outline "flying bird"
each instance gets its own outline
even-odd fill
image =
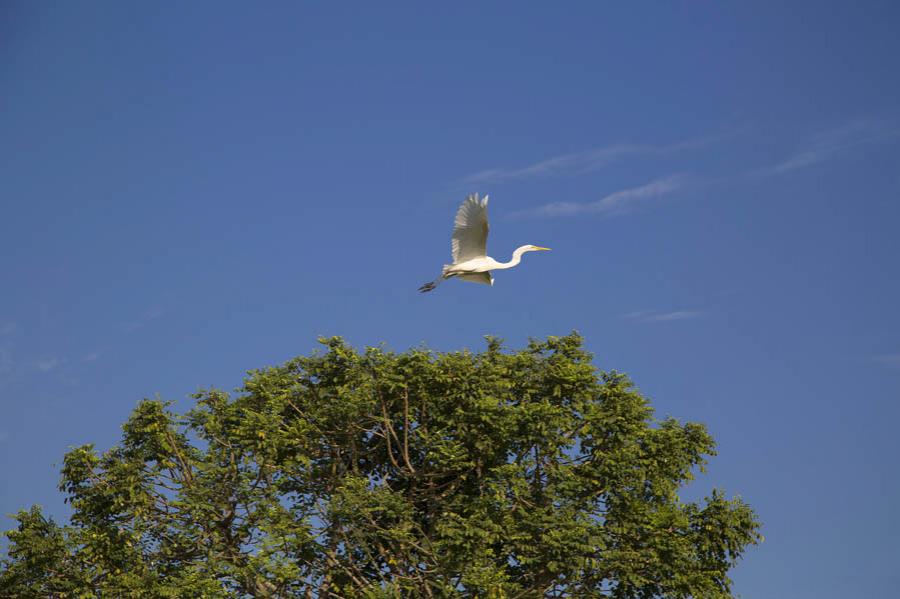
[[[486,243],[489,230],[487,211],[488,197],[480,198],[478,194],[470,194],[461,205],[456,215],[451,243],[452,264],[444,265],[440,276],[433,281],[426,283],[419,288],[419,292],[429,292],[436,288],[443,281],[454,277],[465,281],[493,285],[494,280],[491,271],[511,268],[519,264],[524,253],[532,251],[549,251],[549,248],[532,245],[522,245],[513,252],[510,262],[501,263],[486,255]]]

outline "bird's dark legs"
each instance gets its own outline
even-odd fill
[[[433,281],[424,284],[417,290],[422,293],[429,292],[433,290],[443,281],[451,278],[457,276],[458,273],[452,273],[448,274],[443,274],[439,277]]]

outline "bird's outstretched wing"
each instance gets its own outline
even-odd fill
[[[456,275],[461,279],[466,281],[490,285],[493,286],[493,278],[490,272],[481,272],[479,273],[469,273]]]
[[[486,242],[489,229],[487,213],[488,195],[481,199],[476,193],[467,197],[460,207],[456,215],[454,228],[451,243],[451,251],[454,264],[464,262],[473,258],[486,256]]]

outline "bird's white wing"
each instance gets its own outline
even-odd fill
[[[454,264],[464,262],[473,258],[486,256],[486,242],[489,229],[487,213],[488,195],[481,200],[477,194],[471,194],[461,205],[456,215],[454,228],[451,243],[451,250]]]
[[[490,272],[481,272],[479,273],[468,273],[457,275],[459,279],[466,281],[490,285],[493,286],[493,278]]]

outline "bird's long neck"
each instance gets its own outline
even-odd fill
[[[498,268],[511,268],[519,264],[521,260],[522,256],[527,250],[528,246],[522,246],[513,251],[512,258],[509,262],[503,263],[499,263]]]

